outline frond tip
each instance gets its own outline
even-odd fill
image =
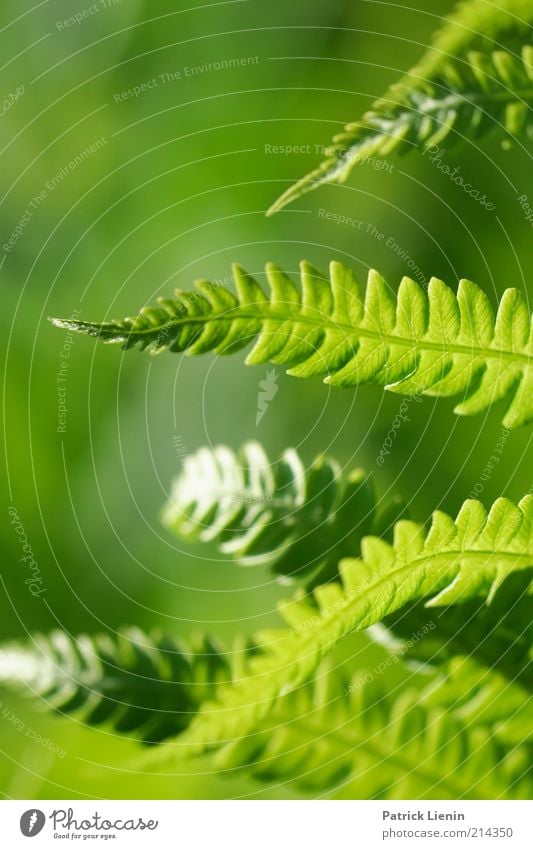
[[[275,264],[266,265],[268,296],[256,280],[236,264],[233,271],[236,294],[221,285],[198,281],[195,292],[177,291],[174,300],[159,298],[157,307],[145,307],[136,318],[99,323],[71,320],[50,319],[55,325],[130,348],[137,347],[155,352],[166,350],[196,355],[211,351],[225,356],[256,341],[245,362],[256,365],[268,362],[287,366],[290,375],[301,377],[318,375],[333,386],[351,387],[367,383],[378,384],[395,393],[462,397],[454,411],[460,415],[476,414],[504,398],[511,400],[504,421],[505,427],[514,427],[533,420],[533,389],[531,317],[524,297],[516,289],[506,289],[495,316],[487,295],[470,280],[461,280],[456,294],[440,280],[432,277],[427,292],[409,277],[403,277],[396,296],[376,270],[369,272],[365,292],[350,269],[338,262],[331,262],[329,279],[304,261],[301,265],[301,290]]]

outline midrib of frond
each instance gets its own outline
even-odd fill
[[[402,122],[413,123],[419,118],[428,115],[436,114],[449,109],[459,109],[468,106],[474,109],[494,103],[505,104],[519,102],[526,103],[533,100],[533,83],[530,87],[523,89],[495,92],[481,92],[474,90],[450,94],[442,98],[432,97],[428,95],[418,101],[416,105],[407,102],[390,101],[391,108],[398,111],[397,116],[390,116],[382,115],[378,112],[369,114],[369,129],[377,129],[377,125],[387,125],[391,128]],[[365,117],[361,121],[361,128],[365,127]],[[377,123],[375,128],[371,123],[372,119]],[[381,104],[386,105],[387,101],[382,99]],[[413,93],[420,93],[416,88]]]
[[[173,327],[197,324],[201,326],[215,321],[228,322],[239,319],[298,323],[320,328],[345,332],[346,338],[371,338],[383,343],[400,346],[417,351],[433,351],[445,354],[463,354],[473,358],[505,360],[525,366],[531,365],[531,357],[527,354],[493,348],[434,342],[428,340],[408,338],[330,320],[326,317],[315,317],[294,311],[281,312],[277,307],[266,307],[264,311],[243,311],[240,307],[222,312],[198,317],[187,317],[171,320],[160,326],[128,331],[115,325],[121,339],[140,338],[163,336]],[[113,329],[112,322],[106,329]]]
[[[517,567],[520,562],[527,566],[532,562],[533,555],[502,551],[466,550],[457,549],[413,559],[397,568],[388,572],[379,580],[367,586],[363,591],[352,598],[346,599],[344,606],[340,603],[331,614],[322,616],[322,621],[327,624],[332,622],[342,631],[347,631],[350,627],[342,616],[342,612],[347,612],[356,607],[367,597],[374,598],[381,585],[385,587],[390,584],[392,578],[405,575],[406,580],[412,574],[413,570],[425,566],[430,566],[434,567],[443,564],[447,569],[440,577],[441,582],[446,583],[450,577],[456,577],[448,573],[459,572],[460,564],[469,559],[477,559],[481,557],[493,558],[499,562],[507,560]],[[402,607],[408,600],[401,597],[401,591],[397,591],[396,595],[401,598],[400,604]],[[311,647],[315,641],[315,635],[310,635],[308,642]],[[442,588],[438,583],[433,592],[436,593]],[[450,564],[450,558],[456,558],[458,562]],[[304,645],[307,639],[303,638],[298,645]],[[396,609],[392,604],[389,613]]]

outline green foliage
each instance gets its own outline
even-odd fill
[[[416,149],[424,153],[445,144],[450,149],[467,140],[475,141],[491,133],[504,133],[507,142],[517,137],[533,138],[533,47],[524,45],[520,59],[508,52],[496,51],[491,54],[472,52],[467,55],[467,61],[449,61],[440,70],[439,76],[433,80],[419,79],[417,86],[398,86],[384,99],[376,102],[371,110],[365,113],[361,120],[346,125],[344,132],[336,135],[324,161],[315,169],[282,194],[267,213],[274,214],[299,197],[325,183],[344,182],[354,166],[372,157],[387,157],[394,153],[402,154]]]
[[[104,39],[96,57],[114,76],[84,66],[84,27],[77,28],[76,68],[58,55],[55,38],[24,50],[47,26],[45,6],[10,29],[13,58],[4,90],[18,92],[3,111],[7,138],[5,174],[19,175],[9,190],[7,221],[24,225],[46,186],[50,234],[39,234],[40,218],[5,235],[5,338],[9,360],[5,403],[9,486],[17,505],[3,543],[7,597],[12,603],[2,622],[6,635],[19,623],[38,630],[56,616],[67,631],[0,648],[0,692],[6,736],[5,792],[48,798],[58,786],[76,786],[85,797],[133,790],[133,795],[219,795],[208,776],[250,776],[273,783],[266,795],[281,795],[288,782],[312,796],[380,798],[531,798],[533,657],[531,503],[499,500],[488,518],[477,501],[466,504],[456,521],[437,513],[429,530],[400,519],[401,504],[380,513],[370,474],[343,468],[327,455],[305,464],[292,449],[270,462],[258,445],[198,451],[180,474],[164,516],[170,530],[242,565],[268,567],[280,581],[259,604],[264,615],[280,585],[298,582],[304,588],[281,606],[284,624],[224,651],[207,636],[186,644],[172,636],[132,628],[104,635],[71,637],[95,621],[120,622],[135,599],[187,622],[200,615],[191,588],[180,589],[178,552],[162,538],[145,548],[141,523],[130,520],[152,503],[151,454],[135,453],[131,498],[124,498],[123,457],[104,450],[117,441],[108,412],[117,392],[99,356],[88,417],[71,412],[67,435],[59,438],[49,392],[58,380],[63,410],[82,411],[91,350],[65,334],[35,334],[41,304],[53,279],[55,303],[114,300],[102,276],[139,288],[142,267],[157,281],[173,275],[172,245],[186,245],[182,262],[226,250],[232,221],[225,206],[238,192],[239,210],[257,211],[258,172],[272,157],[272,146],[254,144],[254,127],[296,127],[320,113],[332,88],[341,93],[354,88],[345,80],[324,80],[321,69],[345,68],[345,39],[330,36],[353,21],[353,8],[328,8],[318,0],[307,7],[306,55],[329,60],[309,62],[305,99],[286,91],[289,111],[277,109],[289,57],[254,68],[254,92],[236,84],[238,68],[216,78],[202,72],[187,81],[187,108],[177,112],[172,86],[158,86],[157,127],[145,123],[147,100],[128,96],[135,81],[159,78],[174,13],[154,19],[151,4],[143,3],[138,27],[131,9],[117,39]],[[258,263],[256,280],[236,266],[235,285],[201,284],[121,322],[56,322],[102,339],[152,351],[230,354],[255,342],[249,363],[281,363],[297,376],[323,375],[332,385],[376,384],[396,392],[458,397],[458,414],[470,414],[507,400],[507,427],[532,421],[530,314],[524,296],[508,289],[498,309],[468,281],[419,286],[408,279],[392,289],[374,271],[362,288],[344,266],[333,263],[329,280],[304,262],[301,285],[270,264],[265,275]],[[491,186],[491,196],[520,229],[506,243],[488,245],[496,280],[520,264],[531,204],[520,183],[532,128],[532,0],[467,0],[451,15],[420,62],[336,140],[326,163],[283,197],[283,203],[323,182],[344,181],[360,159],[446,147],[446,154],[462,141],[482,158],[484,139],[515,145],[510,179]],[[465,425],[450,435],[447,418],[434,415],[414,458],[401,468],[402,484],[423,511],[470,488],[497,437]],[[46,727],[10,694],[26,692],[38,708],[48,708],[76,731],[70,756],[24,775],[28,736],[14,730]],[[468,252],[474,234],[491,241],[482,207],[469,210],[469,226],[447,230],[413,195],[411,204],[436,224],[423,243],[428,269],[446,241],[455,268],[476,261]],[[244,592],[209,593],[211,569],[194,575],[202,619],[218,622],[253,622],[264,579],[256,583],[252,608]],[[393,80],[403,62],[402,13],[417,22],[438,19],[434,9],[380,4],[390,17],[376,62]],[[487,487],[530,490],[524,433],[512,438]],[[169,771],[124,770],[116,782],[115,742],[122,733],[155,745],[138,755],[139,766],[172,760]],[[239,4],[208,10],[206,34],[223,30],[227,55],[240,55]],[[177,413],[185,436],[197,417],[194,398],[199,370],[191,367],[181,381]],[[94,108],[83,98],[59,98],[62,67],[96,83]],[[191,67],[204,68],[201,16],[180,15]],[[385,232],[405,206],[401,181],[392,180],[380,227]],[[287,432],[284,447],[301,443],[299,421],[280,406],[273,440]],[[33,121],[29,80],[57,69],[38,91],[55,102]],[[269,39],[267,4],[246,4],[247,27]],[[210,412],[214,429],[232,431],[225,392],[216,392]],[[63,459],[79,524],[74,533],[61,509],[65,480],[57,466]],[[91,137],[118,141],[118,155],[85,156],[89,120]],[[141,581],[122,558],[125,547],[138,562],[152,558],[155,580]],[[245,246],[251,257],[264,241],[257,216],[247,217]],[[366,59],[379,43],[379,28],[358,27],[357,43]],[[228,108],[249,114],[254,118],[282,116],[280,125],[226,120]],[[354,255],[349,228],[336,228],[336,256]],[[353,455],[360,428],[336,433],[344,456]],[[430,471],[432,446],[444,488],[423,505],[424,495],[436,486]],[[51,606],[28,595],[28,582],[35,571]],[[96,497],[117,532],[100,536]],[[320,222],[307,215],[306,243],[320,243]],[[205,121],[223,134],[202,155]],[[83,162],[75,177],[58,180],[72,157]],[[291,44],[292,8],[278,23]],[[176,114],[191,122],[174,145]],[[169,573],[176,578],[177,611],[172,607]],[[134,440],[135,405],[129,405],[129,436]],[[201,763],[179,763],[185,754],[206,757]],[[294,244],[288,231],[280,247],[291,254]],[[437,169],[428,170],[432,190],[440,180]],[[459,463],[465,439],[476,442]],[[87,759],[101,769],[78,770]],[[33,285],[19,285],[28,268]],[[61,293],[66,273],[73,291]],[[134,127],[134,138],[115,130]],[[105,572],[92,567],[104,557]]]
[[[298,787],[313,793],[334,789],[348,791],[349,798],[418,798],[441,799],[506,797],[512,787],[512,798],[527,798],[532,788],[527,774],[530,764],[527,749],[518,749],[509,754],[493,739],[489,730],[478,728],[473,732],[457,721],[452,712],[416,704],[420,697],[414,692],[405,692],[400,696],[386,691],[375,681],[366,682],[365,670],[360,671],[351,681],[325,661],[312,682],[293,691],[281,700],[266,723],[255,733],[223,746],[213,760],[216,769],[235,771],[242,767],[258,779],[270,781],[295,781]]]
[[[420,702],[427,707],[438,707],[451,713],[460,721],[471,727],[487,726],[494,738],[509,746],[531,744],[533,740],[533,730],[531,726],[531,711],[533,707],[533,695],[518,681],[509,680],[496,669],[492,669],[480,666],[474,658],[457,655],[447,663],[436,680],[423,692]]]
[[[530,24],[533,20],[532,5],[526,0],[507,0],[492,5],[482,1],[462,4],[436,36],[433,45],[416,65],[385,93],[360,120],[346,125],[343,133],[336,135],[324,161],[314,170],[288,189],[271,207],[267,214],[273,214],[302,195],[326,183],[345,181],[354,166],[371,157],[387,157],[393,153],[406,153],[413,150],[425,151],[443,144],[450,148],[468,140],[475,141],[491,133],[500,134],[505,144],[519,137],[532,138],[533,74],[533,48],[527,42],[516,49],[514,41],[508,50],[494,50],[494,44],[521,36],[530,40]]]
[[[151,764],[169,758],[198,756],[214,750],[212,766],[219,771],[232,773],[243,768],[260,780],[293,781],[304,790],[377,798],[527,798],[531,791],[529,713],[530,698],[521,679],[508,681],[500,671],[453,653],[422,693],[389,693],[360,669],[350,681],[345,670],[321,660],[345,633],[368,627],[421,598],[446,616],[453,609],[469,613],[469,602],[517,609],[530,588],[533,559],[533,497],[527,496],[518,506],[500,498],[487,516],[479,501],[466,501],[456,520],[436,511],[429,530],[407,520],[396,522],[392,544],[372,535],[361,539],[361,557],[340,562],[341,583],[329,583],[280,606],[290,630],[267,631],[226,655],[205,637],[191,651],[172,638],[129,629],[115,638],[105,635],[73,639],[60,631],[47,638],[35,637],[31,645],[10,645],[0,651],[0,683],[25,689],[59,713],[72,713],[87,725],[105,723],[121,733],[133,732],[149,743],[170,739],[148,758]],[[495,630],[505,634],[506,621],[496,618]],[[476,630],[483,635],[485,607]],[[513,645],[522,614],[514,621]]]
[[[131,348],[136,346],[156,352],[167,350],[195,355],[211,351],[226,355],[256,341],[247,359],[248,364],[276,363],[288,366],[288,373],[299,377],[322,376],[327,384],[348,387],[370,382],[402,394],[419,393],[437,396],[461,396],[455,412],[463,416],[477,413],[505,398],[510,401],[503,423],[511,428],[533,419],[533,372],[531,364],[533,337],[530,314],[524,297],[515,289],[505,290],[495,318],[488,296],[469,280],[460,280],[457,295],[439,279],[431,279],[427,293],[411,279],[404,277],[395,296],[379,273],[370,270],[365,293],[349,268],[332,261],[329,280],[304,261],[301,265],[301,290],[274,264],[267,265],[266,277],[270,290],[269,298],[256,280],[234,265],[235,296],[227,288],[204,281],[196,282],[197,292],[176,292],[175,300],[159,299],[157,307],[145,307],[138,317],[103,323],[54,319],[53,324]]]
[[[470,49],[489,51],[497,45],[510,44],[518,39],[527,38],[531,33],[531,25],[533,21],[533,9],[529,0],[495,0],[489,3],[484,0],[463,0],[450,15],[443,20],[443,24],[434,34],[431,45],[412,71],[408,72],[401,81],[407,85],[414,77],[433,78],[450,57],[464,56]]]
[[[533,657],[532,650],[533,622],[531,616],[531,581],[533,570],[525,570],[508,576],[499,587],[489,606],[477,599],[458,605],[436,609],[428,622],[428,610],[419,603],[402,609],[371,629],[371,634],[389,650],[400,655],[408,665],[418,669],[421,663],[425,673],[438,672],[421,699],[425,705],[446,708],[459,720],[471,726],[489,726],[492,734],[509,746],[531,741],[531,713],[533,693]]]
[[[115,637],[104,634],[74,638],[62,631],[53,632],[49,637],[34,635],[31,643],[6,645],[0,649],[0,684],[30,693],[48,707],[62,714],[73,714],[82,722],[89,725],[107,724],[118,732],[134,733],[146,742],[157,742],[184,729],[202,701],[212,696],[218,683],[230,679],[229,662],[214,642],[207,638],[202,639],[190,650],[174,638],[159,634],[148,635],[137,628],[128,628]]]
[[[355,470],[345,476],[334,458],[319,455],[307,470],[295,449],[287,450],[277,462],[271,463],[259,443],[248,442],[237,455],[223,445],[212,450],[204,448],[187,458],[184,470],[174,482],[170,499],[163,513],[163,523],[180,537],[208,542],[216,541],[222,553],[230,555],[244,566],[269,565],[275,574],[301,581],[308,586],[324,582],[338,575],[338,563],[341,558],[358,552],[362,537],[369,534],[383,535],[404,510],[400,500],[391,501],[387,508],[378,512],[373,484],[362,470]]]
[[[195,755],[219,746],[221,742],[244,737],[257,728],[283,694],[290,692],[312,676],[320,661],[341,637],[352,631],[367,628],[412,601],[423,598],[430,607],[460,604],[475,598],[490,602],[506,577],[533,566],[533,496],[526,496],[517,506],[503,497],[495,502],[488,516],[479,501],[466,501],[455,520],[441,512],[434,512],[429,532],[417,523],[403,520],[395,524],[393,545],[375,537],[364,538],[361,545],[361,558],[341,561],[340,568],[342,583],[330,583],[314,590],[313,599],[300,596],[281,606],[281,614],[291,628],[257,635],[262,651],[250,659],[247,674],[233,685],[219,688],[217,701],[206,703],[181,738]]]
[[[408,691],[399,696],[386,692],[370,674],[361,669],[350,681],[345,669],[323,660],[312,680],[286,694],[254,733],[223,745],[212,760],[212,768],[222,773],[248,772],[258,780],[292,782],[307,792],[323,792],[347,785],[353,798],[472,798],[505,797],[512,786],[512,798],[527,798],[530,791],[528,750],[523,746],[508,754],[499,739],[517,744],[527,737],[527,712],[513,691],[498,705],[487,703],[496,682],[482,690],[481,729],[469,730],[473,710],[463,688],[458,696],[457,681],[462,680],[472,687],[472,700],[479,706],[479,683],[460,666],[448,671],[421,695]],[[79,720],[93,725],[105,723],[119,732],[141,734],[146,742],[158,742],[187,728],[202,699],[210,696],[219,682],[238,679],[253,648],[249,646],[226,656],[206,637],[191,654],[172,638],[146,635],[137,629],[127,629],[116,640],[102,635],[73,639],[62,632],[33,638],[33,645],[7,647],[0,653],[0,681],[18,688],[23,685],[58,712],[74,714]],[[175,758],[174,744],[163,753]],[[148,757],[148,763],[161,760],[159,754]],[[515,715],[504,715],[511,708]]]

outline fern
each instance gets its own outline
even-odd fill
[[[358,552],[362,537],[371,533],[382,536],[403,511],[403,504],[397,499],[377,515],[374,487],[364,472],[358,469],[344,477],[336,460],[320,456],[306,470],[296,450],[289,450],[273,465],[258,442],[244,444],[238,456],[222,445],[213,450],[204,448],[188,458],[184,470],[174,482],[170,499],[163,513],[163,523],[180,537],[199,540],[203,542],[216,541],[221,552],[232,556],[244,566],[269,565],[275,574],[303,581],[308,586],[338,576],[337,565],[342,557]]]
[[[393,546],[376,537],[363,538],[361,559],[341,562],[342,585],[330,583],[314,590],[314,605],[308,595],[282,605],[282,614],[292,630],[266,632],[255,642],[226,657],[206,638],[191,652],[172,639],[128,629],[115,640],[108,636],[71,638],[62,633],[35,638],[33,646],[7,646],[0,654],[0,682],[27,688],[61,713],[74,713],[87,724],[107,723],[120,732],[133,732],[152,743],[177,734],[181,751],[195,756],[213,748],[220,750],[218,765],[225,769],[254,757],[256,775],[271,775],[276,758],[287,778],[302,759],[280,758],[287,745],[292,753],[297,741],[318,733],[324,716],[314,723],[287,722],[287,717],[307,720],[306,704],[316,709],[322,674],[309,686],[321,659],[346,632],[366,628],[413,599],[425,598],[430,606],[464,605],[470,598],[493,601],[508,578],[527,571],[533,563],[533,497],[527,496],[517,507],[505,499],[498,500],[487,517],[479,502],[466,502],[455,522],[444,513],[435,512],[429,533],[414,522],[402,521],[396,523]],[[504,692],[506,707],[519,715],[503,723],[503,715],[487,699],[494,691],[494,681],[484,682],[477,673],[475,685],[457,688],[457,673],[451,683],[442,681],[424,694],[423,704],[451,708],[449,720],[439,719],[445,730],[447,721],[469,721],[476,709],[499,740],[514,745],[523,739],[527,700],[518,705],[520,681]],[[348,769],[352,750],[347,744],[367,737],[369,727],[356,723],[349,736],[338,732],[337,711],[328,705],[332,738],[318,748],[317,762],[307,760],[324,786]],[[382,759],[386,750],[393,765],[406,766],[399,756],[395,735],[371,747],[368,758]],[[377,771],[375,780],[391,782],[390,774]],[[346,719],[354,719],[351,700],[345,709]],[[163,756],[175,750],[173,742],[162,748]],[[420,746],[427,746],[426,734],[420,727]],[[381,712],[372,708],[373,721],[381,721]],[[399,783],[399,793],[417,785]],[[377,795],[390,792],[381,785],[374,790]]]
[[[210,351],[227,355],[256,340],[247,364],[276,363],[288,366],[288,374],[303,377],[321,374],[330,385],[348,387],[370,382],[400,393],[423,393],[436,396],[462,396],[454,411],[463,416],[476,413],[505,397],[512,399],[503,422],[508,427],[518,426],[533,419],[533,373],[531,367],[532,336],[530,315],[522,294],[511,288],[504,293],[495,319],[489,300],[477,285],[462,279],[456,296],[442,281],[432,278],[427,295],[412,279],[404,278],[395,297],[381,276],[374,271],[369,272],[365,297],[353,273],[340,263],[331,262],[329,281],[306,263],[301,263],[301,292],[275,265],[268,264],[266,274],[271,293],[268,298],[258,283],[238,266],[233,267],[237,297],[224,287],[200,281],[196,284],[198,292],[177,292],[174,300],[159,299],[158,307],[143,309],[138,317],[102,323],[51,319],[58,326],[132,348],[136,346],[156,352],[167,350],[195,355]]]
[[[204,638],[189,650],[172,637],[157,634],[149,635],[136,628],[128,628],[116,637],[103,634],[73,638],[59,630],[46,637],[37,634],[30,645],[11,644],[0,648],[0,683],[33,694],[54,710],[62,714],[75,713],[78,719],[88,725],[106,724],[121,733],[134,733],[146,742],[158,742],[168,736],[180,733],[187,725],[201,702],[213,696],[217,684],[230,678],[230,667],[226,657],[212,640]]]
[[[522,45],[518,56],[514,50],[492,50],[491,40],[530,35],[533,12],[529,0],[507,0],[499,4],[476,2],[462,4],[435,38],[433,47],[429,49],[418,64],[388,89],[359,120],[346,125],[344,132],[336,136],[321,165],[292,186],[272,205],[267,214],[272,215],[302,195],[325,183],[345,181],[353,167],[371,157],[388,157],[392,152],[404,153],[416,149],[424,152],[443,143],[449,148],[468,139],[478,139],[492,132],[504,133],[504,144],[517,137],[533,137],[532,105],[533,101],[533,48],[527,43]]]
[[[219,688],[217,701],[206,704],[181,737],[193,753],[199,753],[233,739],[243,737],[255,730],[282,695],[296,688],[311,676],[322,658],[343,635],[372,625],[414,600],[425,599],[428,606],[446,606],[464,602],[476,597],[490,602],[507,576],[533,566],[533,496],[526,496],[517,507],[505,498],[497,500],[488,515],[478,501],[466,501],[455,521],[441,511],[434,513],[430,530],[426,533],[421,525],[405,520],[395,525],[393,546],[375,537],[363,538],[361,559],[340,562],[342,584],[331,583],[314,590],[315,604],[302,597],[281,605],[281,613],[291,629],[269,632],[259,637],[263,651],[250,660],[248,674],[232,686]]]
[[[449,679],[440,680],[420,698],[409,692],[393,699],[375,683],[360,685],[364,670],[351,682],[344,671],[323,660],[312,681],[287,696],[254,734],[221,748],[211,763],[218,772],[246,771],[259,780],[293,782],[304,791],[332,791],[347,784],[353,797],[400,798],[485,798],[505,795],[511,786],[513,798],[526,798],[529,791],[527,751],[522,745],[510,754],[487,732],[469,733],[468,722],[459,722]],[[242,664],[253,650],[251,646],[226,656],[206,637],[192,656],[169,637],[151,637],[135,629],[125,630],[116,641],[106,636],[71,638],[63,632],[34,638],[33,646],[9,646],[0,652],[0,682],[20,688],[23,684],[59,712],[72,713],[90,726],[105,723],[123,733],[135,732],[150,743],[184,731],[203,698],[210,696],[219,682],[239,679]],[[513,724],[513,743],[522,743],[514,738],[520,726]]]
[[[466,501],[455,519],[437,510],[428,527],[406,520],[404,504],[397,499],[379,511],[370,475],[359,469],[347,474],[333,458],[319,455],[307,469],[292,448],[272,464],[260,445],[248,441],[237,454],[223,446],[191,455],[175,481],[162,521],[178,538],[210,543],[243,566],[267,566],[283,583],[300,582],[296,596],[279,604],[284,626],[239,641],[227,652],[205,635],[187,645],[171,636],[128,628],[116,633],[74,637],[61,631],[0,647],[0,687],[33,696],[40,707],[156,745],[139,757],[138,766],[210,755],[208,770],[295,785],[308,792],[340,798],[419,799],[529,799],[533,789],[531,711],[533,692],[533,495],[516,504],[500,497],[487,513],[479,501]],[[522,293],[506,289],[496,312],[481,288],[462,279],[456,292],[434,277],[426,288],[405,277],[395,293],[377,272],[370,271],[364,287],[344,265],[332,261],[328,278],[304,261],[299,286],[273,264],[266,265],[265,287],[235,264],[232,287],[197,280],[196,289],[143,308],[138,316],[101,323],[51,318],[54,325],[131,348],[182,353],[229,355],[254,342],[247,364],[279,363],[296,377],[322,376],[329,385],[345,387],[374,384],[396,393],[458,398],[455,413],[470,416],[505,400],[504,427],[511,428],[533,421],[532,335],[530,310]],[[355,165],[370,158],[415,150],[426,153],[499,134],[503,145],[533,138],[532,0],[472,0],[457,7],[420,61],[362,116],[334,138],[325,162],[282,195],[268,215],[324,183],[343,183]],[[369,675],[341,663],[334,649],[345,635],[364,630],[402,657],[390,688],[381,673],[400,658],[392,654]],[[276,394],[267,380],[262,396]]]
[[[424,672],[437,671],[437,676],[421,696],[422,704],[446,708],[459,720],[472,725],[489,726],[496,737],[509,745],[531,741],[530,719],[533,694],[533,656],[532,651],[533,623],[531,617],[531,581],[533,570],[525,570],[510,575],[499,587],[488,607],[475,600],[458,605],[436,609],[431,617],[420,603],[403,609],[369,630],[389,650],[399,653],[407,664],[423,664]],[[417,634],[424,634],[423,639],[417,639]]]
[[[344,132],[335,136],[322,164],[284,192],[268,211],[268,216],[276,213],[299,197],[323,184],[345,181],[354,166],[372,157],[384,157],[417,149],[424,153],[443,144],[450,148],[468,139],[476,140],[492,132],[506,132],[508,140],[521,135],[533,139],[533,47],[525,45],[520,59],[508,52],[496,51],[489,55],[479,52],[468,53],[466,61],[451,61],[444,65],[437,79],[430,81],[420,79],[415,87],[393,89],[386,98],[375,103],[371,111],[367,112],[360,121],[346,125]]]
[[[531,791],[530,762],[527,749],[520,747],[509,753],[493,739],[488,729],[477,729],[474,733],[441,708],[417,705],[418,693],[406,692],[399,697],[391,696],[374,682],[359,687],[361,671],[353,682],[323,661],[313,682],[287,695],[257,732],[222,748],[212,760],[218,772],[244,770],[261,781],[293,781],[300,789],[315,793],[327,790],[353,798],[492,798],[506,796],[512,786],[512,798],[526,798]],[[175,758],[176,752],[167,746],[166,754]],[[159,752],[148,760],[159,759]]]

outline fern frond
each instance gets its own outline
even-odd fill
[[[0,648],[0,684],[33,695],[60,714],[75,714],[80,721],[88,725],[107,724],[121,733],[134,733],[146,742],[156,742],[182,731],[205,698],[212,698],[219,683],[231,679],[228,659],[210,639],[204,638],[189,650],[176,639],[158,634],[149,635],[136,628],[128,628],[115,637],[105,634],[72,638],[65,632],[57,631],[46,637],[36,634],[31,643],[6,645]]]
[[[209,768],[234,775],[244,772],[261,781],[293,783],[300,789],[313,793],[328,791],[333,796],[340,794],[349,798],[406,799],[526,797],[531,790],[530,761],[526,748],[518,747],[509,755],[488,730],[480,728],[472,732],[449,712],[438,706],[420,705],[420,693],[405,692],[398,697],[387,693],[374,679],[368,683],[363,669],[351,682],[342,670],[323,660],[311,682],[287,694],[254,733],[223,746],[209,761]],[[177,738],[177,748],[170,744],[142,759],[152,766],[167,758],[173,761],[180,758],[182,738]]]
[[[491,50],[489,34],[499,37],[524,33],[530,41],[531,3],[508,1],[499,10],[495,4],[479,3],[463,4],[447,25],[439,31],[433,45],[416,65],[385,93],[360,120],[346,125],[344,131],[334,137],[325,161],[282,194],[266,213],[271,216],[299,197],[325,183],[344,182],[354,166],[372,157],[389,157],[393,152],[404,153],[415,149],[424,152],[445,143],[448,149],[468,139],[478,139],[492,132],[501,132],[506,143],[517,137],[533,138],[533,48],[528,42],[522,46],[520,56],[512,50]]]
[[[143,309],[138,317],[104,323],[51,319],[58,326],[132,348],[136,346],[156,352],[167,350],[195,355],[211,351],[227,355],[256,340],[246,362],[254,365],[270,362],[287,366],[289,374],[300,377],[320,375],[331,385],[347,387],[371,382],[402,394],[421,393],[437,396],[463,396],[455,411],[462,416],[477,413],[503,398],[512,399],[503,423],[508,427],[517,426],[533,419],[533,371],[530,364],[533,342],[530,314],[523,296],[515,289],[506,289],[495,317],[487,295],[469,280],[460,281],[457,295],[440,280],[431,279],[428,294],[410,278],[403,278],[396,297],[378,272],[369,271],[365,294],[351,270],[337,262],[331,262],[329,280],[304,261],[301,265],[301,291],[274,264],[267,265],[266,276],[270,291],[269,298],[256,280],[234,265],[236,297],[227,288],[202,281],[196,283],[198,292],[176,292],[175,300],[159,299],[157,307]]]
[[[268,211],[268,216],[276,213],[299,197],[327,183],[344,183],[354,166],[372,157],[386,158],[395,153],[403,154],[416,149],[422,152],[437,152],[444,143],[448,151],[468,139],[476,140],[491,133],[504,133],[507,140],[522,136],[533,139],[533,47],[527,45],[522,48],[521,58],[503,50],[490,53],[470,52],[464,60],[453,60],[444,65],[435,80],[419,78],[416,85],[397,84],[357,122],[347,124],[343,132],[335,136],[325,159],[318,167],[284,192]]]
[[[331,583],[316,589],[313,594],[314,602],[300,597],[281,606],[281,614],[291,629],[269,632],[256,638],[263,650],[249,661],[247,675],[232,686],[220,687],[216,701],[205,705],[181,737],[181,742],[189,746],[191,753],[197,754],[253,732],[269,713],[282,695],[291,691],[310,678],[320,661],[346,633],[367,628],[412,601],[425,598],[427,606],[445,606],[461,603],[476,597],[490,601],[507,576],[533,566],[533,496],[526,496],[518,506],[503,498],[495,502],[488,516],[480,502],[466,501],[456,520],[441,512],[434,513],[429,533],[418,523],[401,521],[395,525],[393,546],[376,537],[363,538],[361,559],[341,561],[340,568],[342,583]]]
[[[528,798],[527,753],[519,748],[510,755],[488,733],[478,729],[474,735],[453,716],[452,697],[442,682],[422,697],[406,693],[394,700],[373,682],[361,684],[365,674],[360,672],[351,683],[342,670],[324,660],[311,682],[287,695],[256,733],[219,749],[211,764],[219,772],[245,771],[258,780],[292,782],[306,791],[324,791],[349,786],[352,798],[491,798],[497,797]],[[200,656],[184,653],[172,638],[150,637],[136,629],[128,629],[115,641],[103,636],[72,638],[61,632],[35,639],[34,646],[9,646],[0,651],[0,684],[30,689],[56,711],[74,714],[89,725],[107,723],[119,732],[143,734],[146,742],[157,742],[184,729],[203,698],[209,695],[220,681],[238,680],[242,663],[252,650],[248,648],[227,658],[209,641],[202,641]],[[446,713],[436,697],[442,689]]]
[[[403,503],[396,499],[378,514],[374,489],[368,476],[360,469],[343,476],[340,465],[330,457],[319,455],[307,470],[295,449],[287,450],[277,462],[271,463],[260,444],[250,441],[236,454],[223,445],[213,449],[203,448],[186,460],[184,469],[174,482],[170,499],[163,513],[163,523],[180,537],[208,542],[216,541],[222,553],[230,555],[244,566],[269,565],[275,574],[305,582],[306,586],[323,583],[338,575],[338,562],[344,557],[358,552],[362,537],[369,534],[381,535],[404,513]]]
[[[519,748],[507,756],[487,729],[476,729],[474,733],[439,706],[429,708],[419,704],[419,694],[407,691],[398,697],[392,697],[373,683],[361,687],[355,682],[340,690],[337,681],[320,675],[314,685],[291,694],[284,705],[285,723],[223,751],[216,758],[217,766],[235,767],[236,761],[252,762],[251,773],[260,779],[279,780],[294,777],[298,785],[315,792],[334,787],[343,798],[390,799],[488,798],[504,797],[526,798],[531,789],[531,768],[527,749]],[[291,723],[290,717],[300,717]]]

